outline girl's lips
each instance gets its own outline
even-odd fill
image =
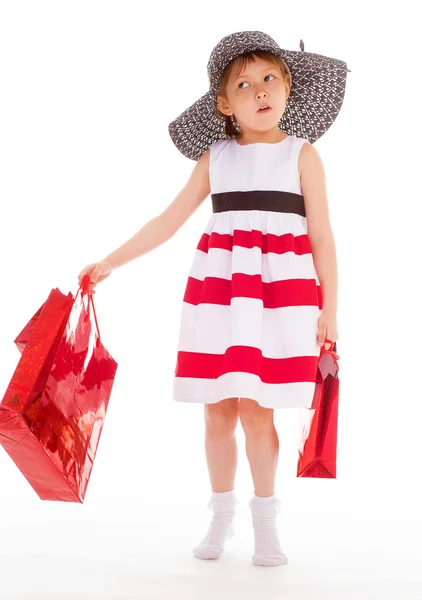
[[[271,109],[271,107],[268,108],[260,110],[262,109],[260,109],[259,108],[258,113],[265,113],[270,111]]]

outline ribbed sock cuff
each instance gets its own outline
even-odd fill
[[[255,501],[259,503],[266,504],[271,503],[275,498],[275,492],[273,495],[266,497],[257,496],[254,492],[253,496]]]

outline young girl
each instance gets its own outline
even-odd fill
[[[252,561],[255,565],[274,566],[288,562],[280,544],[276,523],[281,504],[274,491],[279,442],[273,419],[274,408],[311,407],[321,346],[328,340],[337,341],[337,273],[335,247],[329,220],[323,164],[312,143],[322,136],[336,118],[344,98],[347,67],[343,61],[305,52],[282,50],[270,36],[257,30],[226,35],[212,51],[208,64],[210,90],[168,126],[171,139],[179,150],[196,163],[188,182],[164,212],[147,223],[137,234],[99,263],[86,266],[78,276],[90,275],[90,291],[117,267],[148,252],[170,239],[202,202],[211,194],[213,213],[197,246],[182,305],[179,343],[174,382],[175,401],[204,403],[206,455],[212,491],[209,505],[213,516],[207,533],[193,551],[199,559],[219,558],[224,549],[225,541],[234,534],[233,519],[238,501],[234,492],[237,452],[235,433],[239,418],[246,436],[246,450],[255,490],[250,501],[255,544]]]

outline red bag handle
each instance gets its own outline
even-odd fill
[[[332,357],[336,365],[337,369],[339,369],[339,366],[337,361],[340,357],[336,352],[336,342],[334,342],[326,338],[325,342],[321,348],[321,355],[326,352],[330,354],[331,354]],[[330,343],[330,348],[326,349],[325,347],[325,343]]]
[[[100,340],[100,333],[94,304],[93,299],[93,294],[89,292],[90,275],[86,274],[82,279],[82,280],[75,298],[75,301],[80,290],[81,292],[81,297],[83,301],[84,294],[88,295],[88,303],[87,314],[85,318],[85,322],[87,322],[90,316],[90,304],[91,302],[94,314],[95,321],[98,333],[98,337]]]

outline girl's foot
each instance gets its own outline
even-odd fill
[[[252,564],[260,566],[277,566],[287,563],[287,558],[282,549],[278,535],[276,523],[276,515],[280,512],[281,504],[279,498],[275,495],[267,497],[259,497],[254,494],[250,502],[251,513],[252,512],[255,543],[255,551],[252,557]]]
[[[207,506],[213,511],[212,521],[207,533],[199,545],[194,548],[193,552],[195,556],[201,559],[216,559],[224,552],[225,541],[234,535],[234,530],[233,521],[235,514],[235,508],[238,502],[233,490],[220,493],[216,492],[212,492],[212,496]]]

